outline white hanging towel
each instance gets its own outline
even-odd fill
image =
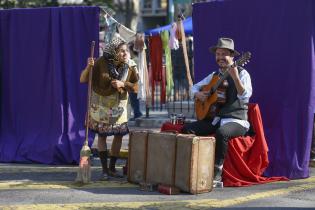
[[[135,40],[136,32],[135,32],[121,24],[119,24],[118,29],[118,31],[122,38],[123,36],[124,40],[126,40],[127,43],[129,43]]]
[[[173,23],[170,30],[170,34],[169,45],[170,49],[172,49],[177,50],[179,47],[179,42],[177,38],[176,37],[177,24],[175,23]]]
[[[146,54],[144,48],[142,51],[138,53],[138,61],[139,77],[139,81],[138,96],[137,94],[138,99],[146,101],[148,97],[149,95],[150,97],[149,79],[147,65],[146,58]]]

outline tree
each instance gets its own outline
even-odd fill
[[[5,9],[16,8],[37,7],[54,6],[58,6],[58,4],[57,0],[0,0],[0,7]]]
[[[66,6],[70,5],[75,6],[81,5],[96,6],[101,6],[116,11],[116,15],[121,23],[125,25],[135,31],[137,30],[138,16],[140,11],[139,0],[85,0],[81,1],[69,0],[0,0],[0,8],[8,9],[13,8],[27,8],[31,7],[32,8],[39,7]]]
[[[39,7],[50,7],[54,6],[71,5],[87,5],[92,6],[90,5],[101,6],[105,6],[105,5],[111,8],[115,7],[113,6],[113,0],[85,0],[81,1],[69,0],[0,0],[0,8],[8,9],[13,8],[18,8]]]
[[[84,0],[84,2],[86,5],[93,6],[91,5],[96,6],[106,6],[112,8],[114,8],[114,1],[112,0]]]

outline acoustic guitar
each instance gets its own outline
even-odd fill
[[[250,58],[251,58],[251,53],[249,52],[245,52],[239,59],[234,62],[230,68],[226,71],[225,71],[223,75],[214,75],[212,79],[209,84],[205,85],[201,88],[201,91],[206,91],[208,96],[206,100],[205,101],[201,101],[197,99],[195,101],[195,107],[196,115],[198,120],[202,120],[206,118],[213,118],[216,113],[217,109],[216,104],[217,103],[219,98],[217,94],[222,94],[221,92],[219,93],[219,88],[221,84],[225,81],[229,74],[230,69],[235,67],[238,66],[243,66],[248,63]]]

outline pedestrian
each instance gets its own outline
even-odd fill
[[[137,92],[131,92],[130,91],[129,96],[131,107],[133,111],[133,118],[128,119],[131,121],[133,121],[139,118],[143,115],[140,109],[140,99],[139,101]],[[137,58],[138,52],[133,49],[134,47],[133,43],[132,45],[129,46],[130,53],[131,57],[131,58],[136,64],[138,60]]]

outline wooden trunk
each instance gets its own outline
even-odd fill
[[[177,136],[177,152],[176,161],[175,182],[175,186],[179,188],[180,190],[194,194],[208,192],[212,190],[213,186],[214,159],[215,157],[215,137],[197,137],[197,136],[181,134]]]
[[[129,140],[128,165],[128,181],[134,183],[146,182],[146,176],[147,154],[148,131],[131,131],[130,134]]]
[[[174,185],[175,173],[176,149],[176,135],[171,133],[150,133],[148,137],[148,144],[147,165],[146,182],[148,183],[157,184]]]

